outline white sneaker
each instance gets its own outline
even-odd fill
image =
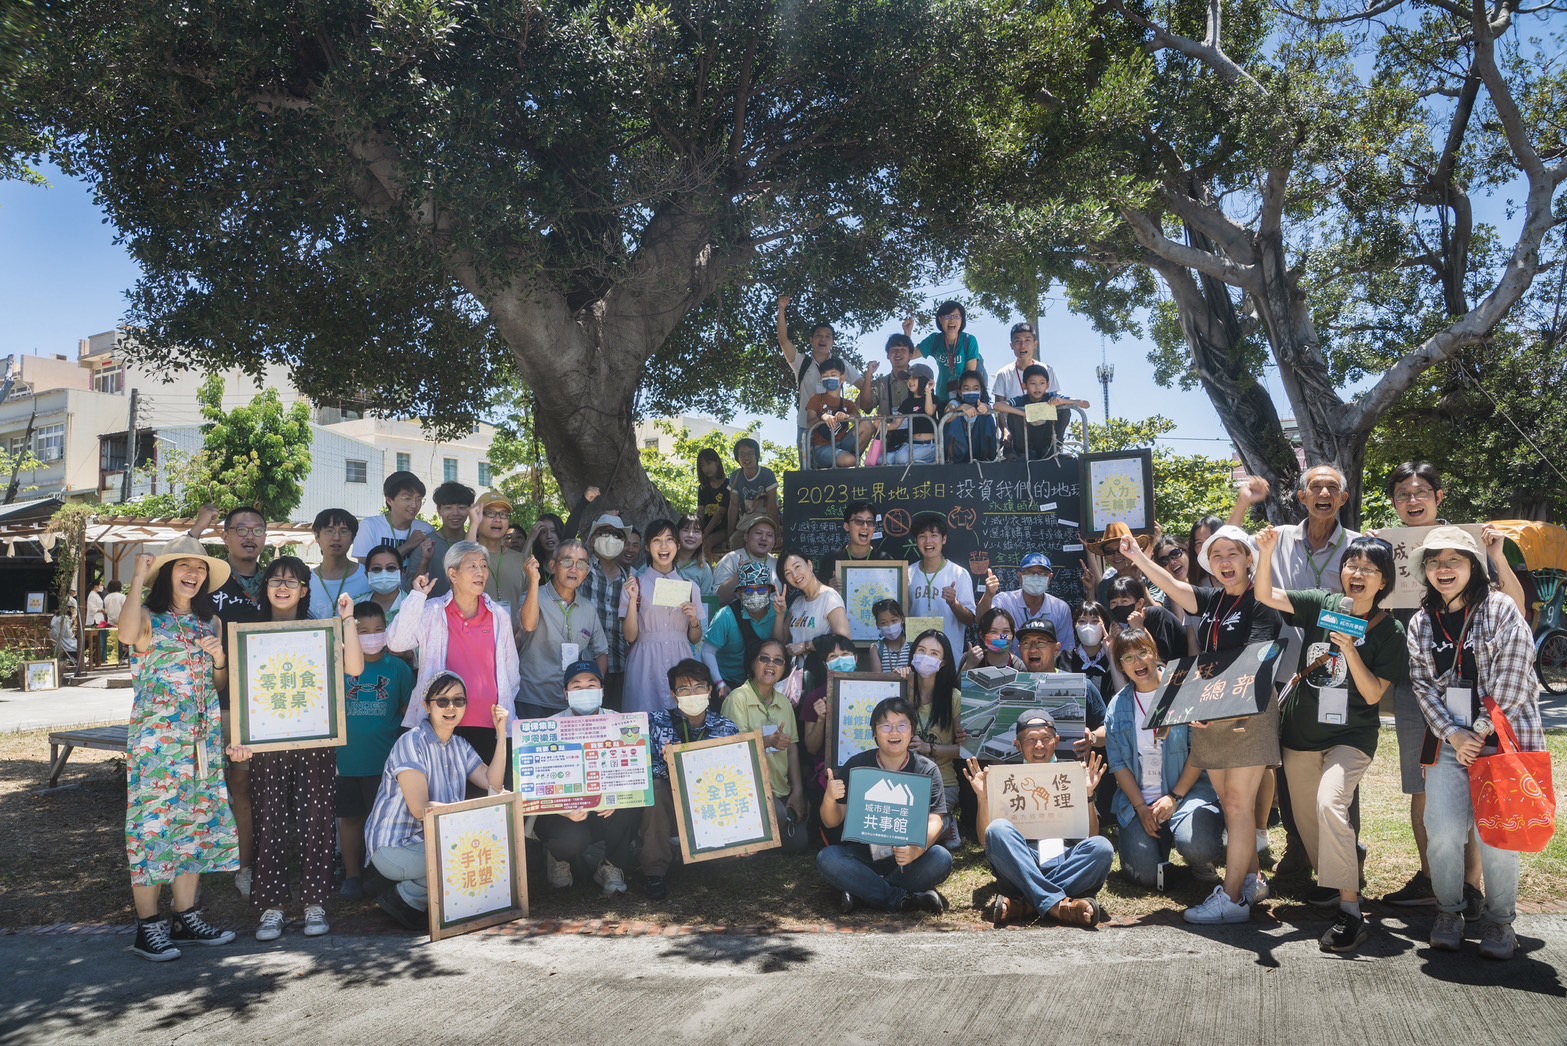
[[[1264,829],[1260,829],[1256,831],[1256,850],[1258,854],[1266,853],[1270,847],[1270,840],[1269,833]]]
[[[546,853],[547,875],[549,886],[560,889],[570,888],[573,884],[573,873],[569,862],[555,859]]]
[[[1221,885],[1216,887],[1211,895],[1198,906],[1186,910],[1183,914],[1184,921],[1195,924],[1208,924],[1239,923],[1248,921],[1250,917],[1250,907],[1244,903],[1238,904],[1230,900]]]
[[[248,900],[251,896],[252,880],[252,869],[248,867],[243,867],[234,874],[234,883],[237,891],[241,897]]]
[[[327,934],[330,930],[323,906],[313,905],[305,907],[305,921],[303,930],[304,936],[319,936]]]
[[[627,885],[623,873],[614,865],[606,861],[599,866],[594,876],[594,881],[601,886],[606,899],[613,899],[616,894],[627,892]]]
[[[282,936],[284,923],[284,913],[277,909],[268,909],[263,913],[257,930],[255,934],[255,939],[263,942],[275,940]]]
[[[1244,880],[1242,894],[1244,902],[1248,905],[1254,905],[1270,897],[1270,889],[1267,879],[1260,873],[1255,874],[1248,874]]]

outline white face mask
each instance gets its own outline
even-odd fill
[[[1021,589],[1027,596],[1041,596],[1048,592],[1050,581],[1049,576],[1026,575],[1021,577]]]
[[[386,632],[359,635],[359,641],[362,652],[367,655],[374,655],[386,650],[387,640]]]
[[[602,557],[606,559],[615,559],[624,551],[625,543],[622,538],[606,535],[596,539],[594,543],[594,549]]]
[[[1079,641],[1088,646],[1094,646],[1099,644],[1103,637],[1103,630],[1101,626],[1094,624],[1081,624],[1075,627]]]
[[[883,639],[888,640],[895,640],[903,636],[904,626],[903,622],[896,622],[891,624],[878,626],[878,630]]]
[[[578,715],[588,715],[597,713],[600,709],[602,704],[603,690],[598,688],[567,691],[567,697],[569,706],[572,712]]]
[[[689,717],[695,717],[705,713],[709,706],[709,695],[703,694],[681,695],[676,697],[677,706],[681,712]]]
[[[911,666],[916,673],[923,677],[931,677],[938,671],[942,663],[941,658],[919,652],[911,657]]]

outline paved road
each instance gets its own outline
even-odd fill
[[[1197,933],[1175,924],[1083,931],[1033,928],[990,932],[613,938],[468,936],[436,944],[401,937],[285,937],[282,947],[243,942],[153,966],[127,953],[128,937],[0,937],[0,968],[12,970],[0,1007],[0,1042],[338,1043],[342,1042],[595,1043],[685,1042],[858,1043],[1134,1042],[1251,1046],[1260,1042],[1308,1042],[1316,1046],[1441,1042],[1466,1039],[1465,1027],[1491,1042],[1567,1043],[1567,993],[1559,970],[1567,959],[1567,916],[1525,917],[1518,923],[1524,951],[1510,964],[1486,963],[1474,954],[1432,954],[1420,939],[1429,923],[1388,923],[1357,960],[1322,954],[1314,941],[1327,921],[1307,910],[1297,926],[1270,921]]]

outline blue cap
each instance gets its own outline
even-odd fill
[[[1046,554],[1039,552],[1032,552],[1025,555],[1022,559],[1019,566],[1020,570],[1029,568],[1040,567],[1053,572],[1053,565],[1050,559]]]
[[[564,675],[563,685],[569,685],[572,679],[578,675],[586,673],[592,675],[602,683],[603,677],[597,663],[591,660],[580,660],[573,663],[566,668]]]

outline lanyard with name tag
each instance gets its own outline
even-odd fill
[[[1473,686],[1466,681],[1459,681],[1445,688],[1445,702],[1450,715],[1459,726],[1466,729],[1472,726],[1473,712]]]
[[[1318,690],[1318,723],[1325,725],[1344,725],[1347,721],[1347,709],[1349,693],[1347,688],[1323,687]]]

